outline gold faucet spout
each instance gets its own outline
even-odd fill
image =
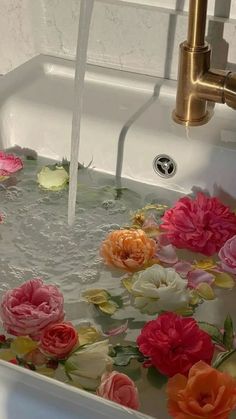
[[[221,70],[211,69],[211,50],[209,46],[205,41],[205,33],[207,14],[207,0],[190,0],[188,33],[187,40],[180,45],[180,50],[176,104],[176,108],[173,114],[173,118],[178,124],[193,126],[206,124],[211,116],[207,109],[207,101],[222,103],[226,103],[230,107],[236,108],[236,74],[225,70]]]

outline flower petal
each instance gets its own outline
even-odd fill
[[[206,300],[211,300],[215,299],[214,291],[208,283],[200,283],[196,288],[197,291],[200,296]]]
[[[175,249],[171,244],[164,246],[159,250],[158,251],[156,255],[158,259],[162,262],[169,264],[173,264],[177,263],[178,259]]]
[[[231,289],[235,286],[235,282],[233,278],[228,274],[224,272],[214,272],[215,280],[215,285],[221,288],[227,289]]]
[[[188,286],[191,288],[197,288],[198,285],[202,283],[212,284],[214,281],[214,275],[207,272],[201,269],[196,269],[190,272],[189,272],[187,277],[188,279]]]

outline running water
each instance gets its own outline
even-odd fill
[[[68,209],[68,225],[73,225],[75,218],[75,211],[77,191],[78,160],[80,136],[80,130],[83,102],[84,82],[86,67],[87,51],[90,25],[94,1],[95,0],[81,0],[80,7],[80,13],[78,35],[76,57],[75,79],[74,86],[74,101],[72,122],[71,143],[70,172],[69,192]]]

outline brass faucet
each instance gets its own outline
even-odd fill
[[[211,48],[205,41],[205,34],[207,14],[207,6],[208,0],[190,0],[188,32],[187,40],[180,45],[179,67],[178,74],[178,84],[176,102],[176,108],[173,114],[174,121],[180,124],[188,126],[193,126],[202,125],[208,122],[211,117],[211,113],[207,110],[207,102],[225,103],[236,110],[236,73],[226,70],[212,69],[210,64],[211,60]]]

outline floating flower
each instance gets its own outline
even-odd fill
[[[55,168],[51,168],[46,166],[42,168],[40,172],[38,173],[37,178],[39,185],[43,188],[48,190],[57,191],[64,188],[68,182],[69,180],[69,176],[66,170],[61,166],[56,166]]]
[[[72,324],[63,322],[65,323],[61,323],[50,325],[45,329],[43,331],[41,335],[40,342],[40,348],[43,352],[49,356],[54,357],[57,359],[64,359],[69,356],[72,351],[76,346],[79,342],[78,341],[78,331],[74,328]]]
[[[236,234],[236,215],[226,206],[220,202],[218,198],[214,197],[209,197],[199,192],[194,200],[189,197],[181,198],[174,207],[166,211],[162,219],[163,221],[161,228],[166,231],[167,237],[171,244],[179,248],[184,248],[210,256],[219,251],[226,241]]]
[[[164,268],[159,265],[153,265],[153,266],[134,274],[130,279],[130,285],[128,288],[129,292],[134,296],[134,305],[144,313],[153,314],[163,311],[174,311],[179,309],[188,307],[190,299],[190,294],[187,288],[187,280],[180,277],[176,271],[171,268]],[[126,280],[126,286],[127,284],[127,278]]]
[[[87,346],[75,353],[70,357],[68,359],[65,364],[66,371],[69,375],[74,384],[78,384],[84,388],[90,390],[95,390],[100,383],[102,375],[107,371],[110,371],[112,366],[112,359],[108,356],[109,350],[109,345],[108,340],[104,340],[106,341],[97,342]]]
[[[143,355],[150,358],[150,365],[152,365],[163,374],[171,377],[178,373],[186,375],[190,369],[197,361],[202,360],[209,364],[213,358],[214,348],[210,336],[205,332],[200,329],[196,321],[192,318],[184,318],[173,313],[166,313],[160,315],[157,319],[146,323],[139,336],[137,342],[139,349]]]
[[[23,168],[23,164],[22,160],[18,157],[17,157],[12,154],[7,154],[2,151],[0,151],[0,178],[1,176],[5,177],[22,169]]]
[[[101,289],[89,289],[91,290],[84,291],[82,295],[89,303],[93,304],[98,307],[101,311],[107,314],[111,315],[115,313],[119,307],[116,303],[112,298],[110,294],[105,290]]]
[[[236,275],[236,235],[235,235],[226,242],[220,250],[218,255],[221,261],[221,263],[222,269],[235,275]]]
[[[140,406],[138,392],[137,388],[132,380],[125,374],[114,371],[113,372],[104,374],[101,379],[101,383],[97,391],[97,395],[109,400],[120,404],[126,407],[131,408],[135,410],[138,410]]]
[[[227,419],[232,411],[236,406],[236,380],[231,377],[230,375],[220,372],[201,361],[200,361],[190,368],[188,378],[180,374],[179,374],[168,380],[167,391],[169,400],[168,403],[168,409],[171,416],[176,419],[181,419],[185,418],[192,419],[200,418],[215,419]]]
[[[135,271],[140,269],[151,262],[154,258],[157,248],[155,241],[148,237],[143,230],[139,229],[135,230],[128,230],[124,229],[114,231],[108,234],[107,238],[102,243],[100,253],[106,264],[112,266],[129,271]]]
[[[26,282],[20,286],[8,291],[3,295],[0,308],[0,314],[4,327],[8,333],[18,336],[23,336],[27,335],[33,338],[38,338],[43,330],[49,325],[62,321],[64,317],[63,302],[63,295],[57,287],[53,285],[45,285],[41,279],[33,279]]]

